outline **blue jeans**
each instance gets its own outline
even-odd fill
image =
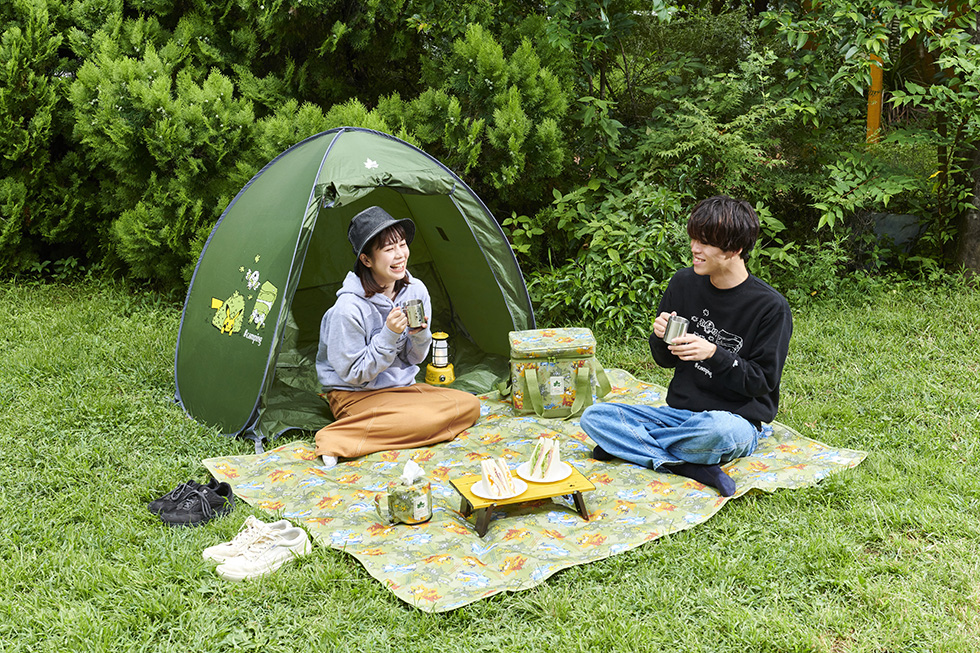
[[[615,457],[653,469],[668,465],[685,462],[708,465],[725,463],[737,458],[750,455],[757,446],[759,434],[754,425],[742,417],[725,411],[710,411],[696,412],[663,406],[630,405],[611,403],[600,403],[587,408],[581,416],[581,425],[586,434],[604,450]]]

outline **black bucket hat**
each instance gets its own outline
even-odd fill
[[[397,220],[379,206],[372,206],[356,214],[351,220],[348,231],[348,238],[353,248],[356,257],[358,258],[368,243],[378,234],[389,227],[397,224],[401,225],[405,232],[405,239],[408,244],[412,243],[416,229],[414,222],[408,218]]]

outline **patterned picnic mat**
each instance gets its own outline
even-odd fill
[[[448,611],[503,591],[517,591],[534,587],[562,569],[618,554],[665,535],[687,529],[708,520],[728,501],[711,488],[682,477],[660,473],[625,462],[600,462],[590,458],[592,444],[575,420],[561,421],[516,416],[495,392],[481,397],[482,415],[478,423],[452,441],[429,448],[384,452],[345,462],[327,471],[320,466],[311,441],[292,442],[261,454],[208,459],[203,461],[217,480],[229,482],[239,498],[277,518],[284,517],[305,527],[317,543],[349,553],[400,599],[427,612]],[[474,516],[465,519],[460,512],[460,498],[448,480],[479,472],[479,459],[489,456],[506,458],[513,470],[528,458],[536,438],[543,432],[560,436],[562,457],[591,481],[597,489],[583,494],[591,517],[585,521],[566,497],[497,508],[483,539],[474,532]],[[725,466],[738,488],[735,498],[750,492],[809,486],[834,473],[857,466],[866,456],[866,452],[828,447],[776,422],[765,427],[757,453]],[[409,458],[419,463],[432,483],[433,517],[429,522],[415,526],[379,524],[374,508],[374,496],[399,476]],[[614,391],[606,399],[623,403],[661,403],[664,389],[638,380],[622,370],[607,370]]]

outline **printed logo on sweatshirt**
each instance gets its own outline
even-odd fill
[[[738,353],[745,342],[742,337],[724,330],[716,326],[712,320],[708,319],[710,314],[708,309],[703,309],[703,317],[695,316],[691,316],[691,323],[695,325],[700,332],[704,334],[705,339],[721,347],[734,354]]]

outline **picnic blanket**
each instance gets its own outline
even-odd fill
[[[575,420],[561,421],[514,415],[509,405],[494,392],[481,397],[481,419],[454,440],[430,448],[382,452],[323,469],[310,441],[296,441],[259,454],[206,459],[202,461],[216,479],[229,482],[239,498],[277,518],[287,518],[305,527],[317,543],[353,555],[369,572],[400,599],[427,612],[448,611],[504,591],[531,589],[562,569],[622,553],[664,535],[688,529],[709,519],[729,501],[711,488],[686,478],[658,472],[622,461],[602,462],[591,459],[592,444]],[[528,459],[536,438],[543,433],[561,437],[562,458],[589,479],[597,489],[583,494],[591,517],[585,521],[569,496],[495,509],[486,536],[479,538],[474,529],[474,517],[465,518],[460,511],[460,497],[449,480],[479,472],[479,460],[489,456],[506,458],[513,469]],[[781,423],[766,424],[756,454],[724,466],[739,488],[732,500],[749,492],[811,486],[832,473],[855,467],[867,456],[865,452],[830,447],[803,436]],[[374,508],[374,496],[399,476],[409,458],[422,466],[432,484],[433,519],[416,526],[379,524]],[[606,401],[661,404],[665,389],[638,380],[623,370],[607,370],[613,389]]]

